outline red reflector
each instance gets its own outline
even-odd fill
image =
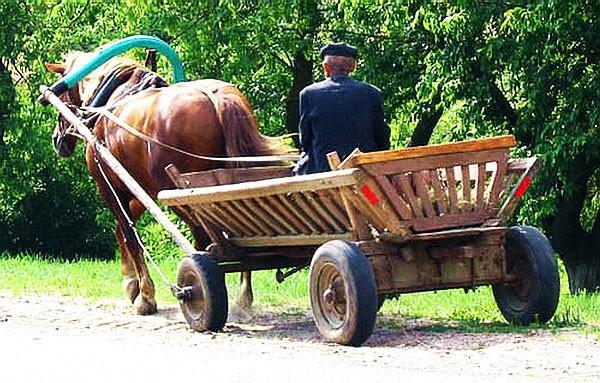
[[[380,201],[378,197],[367,185],[363,185],[360,189],[362,193],[372,205],[378,205]]]
[[[515,196],[519,198],[523,196],[527,190],[531,183],[531,178],[527,176],[525,176],[515,191]]]

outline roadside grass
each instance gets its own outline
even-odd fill
[[[387,299],[380,311],[380,323],[391,328],[404,328],[409,320],[428,319],[416,328],[424,331],[437,332],[451,331],[504,333],[509,332],[527,332],[542,328],[557,331],[562,328],[573,328],[600,337],[600,294],[582,294],[574,296],[569,294],[566,273],[561,266],[561,295],[557,313],[547,325],[535,324],[529,327],[508,325],[502,317],[496,306],[490,287],[481,287],[473,291],[453,290],[406,294],[397,299]],[[16,295],[54,295],[83,297],[91,301],[106,298],[125,299],[121,289],[120,261],[103,261],[83,260],[72,262],[53,260],[44,260],[32,254],[13,255],[5,253],[0,255],[0,291],[10,291]],[[307,283],[308,273],[305,269],[289,277],[281,284],[277,283],[273,271],[253,272],[253,285],[256,309],[260,311],[271,311],[284,316],[307,312],[310,308]],[[156,286],[158,305],[176,302],[157,274],[150,270]],[[166,257],[157,261],[164,274],[171,280],[175,279],[179,257]],[[227,274],[227,284],[231,303],[237,299],[239,274]]]

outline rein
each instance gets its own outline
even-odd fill
[[[254,156],[232,157],[214,157],[195,154],[170,145],[162,142],[141,132],[130,125],[129,124],[106,108],[88,107],[81,107],[82,110],[87,111],[101,115],[115,123],[120,128],[140,139],[160,146],[187,156],[209,161],[230,162],[270,162],[293,161],[297,161],[299,157],[298,155],[267,156]]]

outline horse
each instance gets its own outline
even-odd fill
[[[106,106],[117,116],[146,136],[175,148],[203,156],[220,157],[279,155],[294,153],[293,149],[285,143],[282,137],[268,137],[261,134],[248,99],[235,86],[219,80],[210,79],[177,83],[169,86],[166,81],[134,60],[116,56],[100,66],[60,97],[63,101],[76,107],[89,106]],[[157,313],[154,284],[150,276],[134,226],[146,209],[111,170],[97,157],[93,145],[85,145],[86,164],[101,197],[116,218],[115,232],[121,256],[122,285],[126,295],[140,316]],[[139,138],[118,127],[115,123],[103,117],[96,116],[88,118],[88,125],[93,125],[93,132],[154,200],[160,190],[175,188],[164,168],[172,163],[182,172],[200,171],[223,167],[223,163],[197,158]],[[60,115],[52,136],[54,147],[60,157],[72,156],[78,139],[66,121]],[[65,56],[64,64],[46,64],[47,70],[64,76],[81,67],[93,57],[93,53],[71,52]],[[176,214],[190,227],[197,249],[204,249],[210,242],[202,228],[193,224],[183,211],[174,209]],[[253,301],[250,271],[241,273],[239,305],[248,309]]]

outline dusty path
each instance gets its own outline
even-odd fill
[[[323,381],[348,382],[457,381],[547,381],[600,382],[600,344],[594,336],[587,336],[574,331],[562,331],[556,334],[545,331],[523,334],[470,334],[447,332],[441,334],[419,329],[419,323],[406,323],[405,330],[389,330],[379,324],[369,342],[361,349],[321,343],[310,317],[302,315],[280,318],[267,314],[255,314],[253,318],[233,313],[224,332],[216,334],[193,333],[187,330],[176,306],[163,307],[158,315],[147,317],[134,316],[130,308],[119,300],[90,304],[80,299],[49,297],[15,297],[0,293],[0,383],[27,382],[175,382],[189,380],[228,382],[319,382]]]

